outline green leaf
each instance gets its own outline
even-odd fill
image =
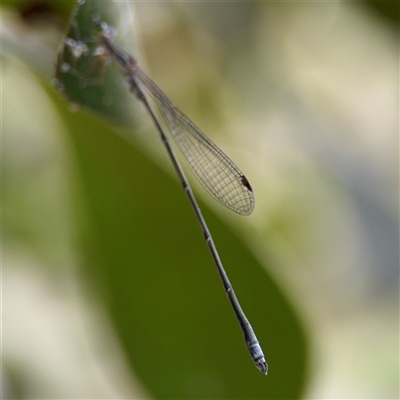
[[[244,244],[203,203],[201,206],[231,281],[264,349],[270,369],[267,378],[256,370],[249,356],[234,314],[227,300],[195,217],[179,184],[142,153],[98,120],[83,112],[73,113],[63,104],[59,104],[75,149],[83,184],[83,194],[92,226],[91,242],[96,244],[95,256],[92,248],[87,246],[86,280],[96,285],[100,298],[105,302],[132,367],[156,398],[253,398],[299,398],[303,387],[306,373],[306,346],[304,333],[291,304]]]

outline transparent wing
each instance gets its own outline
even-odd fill
[[[179,148],[191,169],[197,178],[210,194],[223,205],[241,215],[248,215],[254,210],[254,195],[251,187],[247,179],[235,164],[198,128],[184,115],[180,112],[168,98],[148,76],[138,68],[137,75],[144,88],[148,91],[156,103],[165,122]]]

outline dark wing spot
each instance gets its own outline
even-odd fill
[[[241,177],[241,182],[249,191],[253,192],[253,191],[249,182],[245,176],[243,174]]]

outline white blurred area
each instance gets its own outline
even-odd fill
[[[150,74],[170,96],[247,173],[256,195],[256,208],[251,218],[229,220],[239,230],[263,264],[273,255],[277,261],[268,272],[274,275],[295,303],[311,337],[312,360],[309,387],[303,398],[327,399],[352,398],[397,398],[399,394],[399,272],[398,182],[399,60],[398,31],[359,3],[311,3],[137,3],[136,11]],[[30,278],[31,269],[23,266],[42,258],[40,235],[48,235],[56,247],[68,241],[69,232],[49,232],[44,224],[43,231],[26,233],[38,236],[39,249],[21,255],[9,232],[5,231],[3,241],[3,301],[15,305],[11,315],[3,313],[3,341],[13,345],[2,353],[17,364],[23,354],[34,357],[33,350],[40,351],[47,364],[61,359],[70,382],[87,386],[87,394],[96,386],[96,396],[129,397],[137,391],[144,397],[142,390],[120,376],[128,373],[122,354],[112,373],[93,371],[92,354],[99,358],[95,363],[107,369],[107,355],[99,354],[104,345],[92,343],[82,345],[90,354],[74,375],[71,371],[83,362],[73,352],[56,356],[51,350],[51,338],[45,341],[24,329],[24,324],[33,313],[52,329],[59,329],[70,309],[74,334],[65,338],[79,344],[81,324],[93,311],[82,317],[72,303],[68,304],[44,274]],[[44,106],[31,118],[24,113],[17,120],[21,127],[8,126],[7,113],[13,101],[29,101],[23,93],[37,93],[26,88],[30,81],[7,75],[3,80],[4,178],[12,176],[14,187],[3,186],[9,191],[29,190],[31,194],[66,179],[59,143],[51,143],[54,137],[40,130],[40,119],[54,118],[50,105]],[[45,219],[59,214],[53,207],[59,200],[50,198],[47,205],[37,204],[34,209],[25,209],[23,204],[3,211],[15,218],[39,218],[41,209]],[[42,162],[54,164],[53,176],[44,176],[40,171]],[[21,208],[26,210],[26,216],[11,214]],[[60,393],[69,391],[54,382]],[[218,208],[218,212],[228,219],[230,215]],[[95,320],[84,332],[98,326]],[[61,254],[69,254],[70,249],[61,249]]]
[[[133,376],[108,319],[87,286],[81,283],[77,267],[81,264],[77,250],[77,235],[74,212],[74,190],[80,190],[70,186],[73,162],[70,158],[69,145],[64,139],[62,122],[43,88],[29,69],[16,59],[8,58],[2,77],[3,179],[3,229],[1,277],[2,281],[2,358],[3,364],[1,384],[2,398],[77,398],[78,393],[83,398],[148,398],[146,391],[133,381]],[[17,387],[21,392],[13,391]]]
[[[176,27],[182,21],[175,14],[176,6],[154,4],[138,5],[140,26],[144,27],[144,41],[153,75],[178,104],[196,104],[196,94],[187,90],[186,81],[196,81],[200,92],[204,83],[198,79],[222,80],[218,92],[209,96],[222,107],[223,123],[216,119],[215,126],[199,125],[244,169],[256,193],[256,208],[252,216],[237,223],[241,232],[246,231],[248,242],[263,263],[275,254],[279,267],[269,271],[276,276],[307,322],[313,354],[309,388],[304,398],[397,398],[399,394],[399,247],[398,193],[399,50],[397,30],[360,3],[307,2],[303,3],[230,3],[180,5],[186,24],[191,26],[191,39],[199,49],[195,55],[188,53]],[[207,105],[202,104],[197,93],[197,108],[207,112]],[[178,67],[162,69],[176,62]],[[165,43],[175,38],[176,45]],[[172,48],[175,54],[167,53]]]

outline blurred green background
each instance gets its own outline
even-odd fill
[[[117,42],[138,57],[143,68],[187,115],[239,165],[251,182],[256,198],[256,209],[250,217],[238,217],[218,204],[189,175],[235,291],[261,342],[269,365],[269,376],[263,376],[253,366],[196,221],[148,117],[131,94],[117,68],[109,63],[103,85],[91,86],[57,68],[58,85],[54,80],[58,52],[65,34],[73,35],[69,24],[74,2],[2,2],[2,257],[2,398],[169,398],[206,399],[399,398],[398,162],[399,70],[398,3],[177,2],[105,3],[87,0],[73,15],[84,38],[90,34],[90,22],[94,12],[117,29]],[[58,61],[71,63],[70,53],[63,51]]]

